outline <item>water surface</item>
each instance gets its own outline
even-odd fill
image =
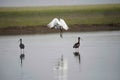
[[[63,39],[59,37],[59,34],[41,35],[33,35],[13,36],[0,36],[0,80],[120,80],[120,75],[119,77],[120,71],[120,31],[115,31],[111,32],[98,32],[78,33],[64,33],[63,35]],[[25,45],[25,60],[24,58],[21,66],[21,63],[20,56],[21,52],[19,48],[19,41],[17,41],[21,38],[22,38]],[[79,50],[79,56],[75,56],[74,53],[76,50],[73,49],[73,44],[77,42],[77,37],[79,37],[80,36],[82,38]]]

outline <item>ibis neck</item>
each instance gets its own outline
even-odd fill
[[[20,40],[20,44],[22,44],[22,40]]]
[[[78,43],[80,43],[80,40],[78,40]]]

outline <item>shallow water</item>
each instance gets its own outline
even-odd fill
[[[120,80],[120,75],[119,77],[120,71],[120,43],[120,31],[115,31],[111,32],[98,32],[78,33],[65,33],[63,34],[63,38],[64,39],[60,38],[59,34],[41,35],[33,35],[13,36],[0,36],[0,80]],[[25,45],[25,51],[24,49],[25,59],[22,60],[22,65],[21,63],[20,56],[21,52],[19,48],[19,38],[22,38]],[[79,36],[82,38],[79,50],[74,50],[72,47],[75,42],[77,42],[77,37]],[[75,56],[73,53],[76,51],[79,51],[80,56]]]

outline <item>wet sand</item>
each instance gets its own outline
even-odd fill
[[[13,35],[28,34],[44,34],[51,33],[55,33],[60,32],[58,30],[50,29],[46,26],[16,26],[12,27],[0,28],[0,35]],[[84,32],[99,31],[116,31],[120,30],[120,24],[114,25],[115,24],[101,25],[83,25],[85,24],[81,25],[75,24],[77,25],[72,26],[68,26],[71,28],[67,31],[63,31],[66,32]]]

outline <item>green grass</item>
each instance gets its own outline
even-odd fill
[[[97,24],[120,24],[120,4],[108,4],[104,5],[94,5],[78,6],[59,6],[43,7],[11,7],[1,7],[0,10],[0,28],[14,26],[38,26],[47,25],[52,19],[56,17],[59,18],[63,18],[69,26],[71,26],[77,24],[84,24],[88,25]]]

